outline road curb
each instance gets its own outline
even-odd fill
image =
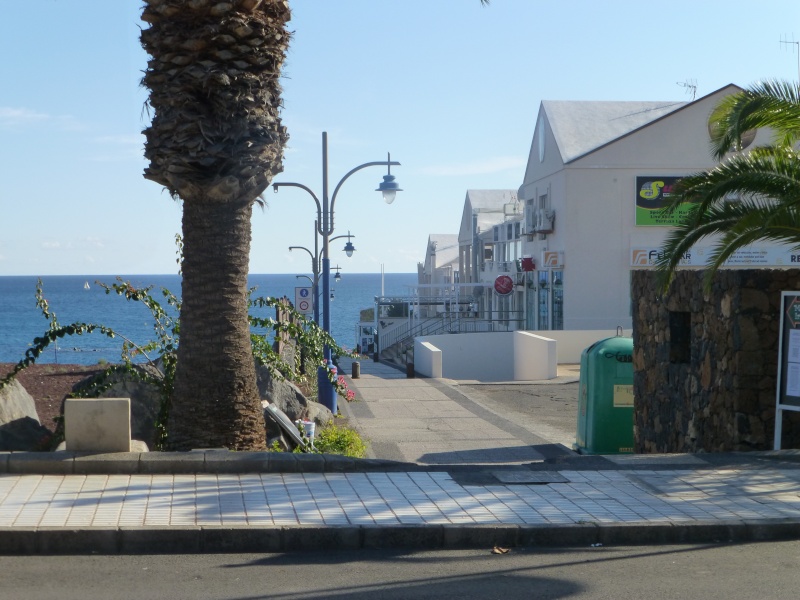
[[[625,546],[708,543],[741,543],[800,539],[800,520],[767,520],[769,521],[711,522],[679,524],[624,524],[602,525],[587,523],[572,525],[415,525],[381,526],[359,525],[250,527],[246,526],[192,526],[97,528],[0,528],[0,555],[112,555],[304,552],[370,549],[420,550],[494,548],[609,546]]]

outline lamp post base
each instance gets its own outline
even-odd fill
[[[318,402],[330,410],[335,416],[337,413],[337,395],[332,382],[328,379],[327,370],[325,367],[320,366],[317,373],[318,393]]]

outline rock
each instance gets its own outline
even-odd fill
[[[7,385],[0,390],[0,451],[34,451],[46,449],[47,444],[52,434],[47,428],[41,425],[36,409],[34,400],[18,380],[14,379]]]
[[[307,399],[299,389],[291,382],[274,377],[266,366],[256,365],[258,389],[262,399],[276,405],[293,422],[297,420],[312,420],[320,427],[332,421],[333,415],[330,410],[318,403]]]
[[[39,419],[34,400],[18,380],[14,379],[7,385],[0,389],[0,426],[25,417],[30,417],[39,423]]]
[[[131,404],[131,439],[143,441],[149,449],[155,447],[156,435],[155,425],[160,409],[162,400],[160,387],[147,383],[124,371],[110,374],[105,381],[111,384],[108,388],[103,383],[103,389],[97,394],[90,394],[91,397],[108,398],[130,398]],[[74,392],[86,390],[99,383],[101,376],[90,377],[73,387]],[[153,373],[160,372],[154,367],[149,365],[135,366],[135,369],[149,370]]]
[[[46,450],[52,434],[47,428],[40,424],[38,420],[27,416],[0,425],[0,451],[39,451]]]

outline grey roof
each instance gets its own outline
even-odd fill
[[[472,209],[494,209],[502,214],[505,203],[517,202],[517,191],[510,189],[501,189],[499,190],[467,190],[466,194],[467,196],[466,200],[470,203]]]
[[[568,163],[602,146],[685,106],[689,102],[591,101],[543,101],[542,106],[554,135],[564,163]]]
[[[459,242],[457,234],[429,234],[429,243],[436,243],[437,264],[440,266],[444,264],[456,261],[459,256]]]
[[[486,231],[496,224],[501,223],[505,220],[504,207],[507,204],[517,202],[518,196],[517,190],[505,189],[507,190],[467,190],[465,205],[465,209],[469,208],[472,212],[477,214],[477,225],[478,231]]]

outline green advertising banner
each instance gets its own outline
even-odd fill
[[[676,226],[687,212],[692,204],[686,203],[679,206],[675,211],[668,214],[662,209],[671,203],[671,195],[673,186],[681,178],[674,176],[636,176],[636,205],[635,226]]]

